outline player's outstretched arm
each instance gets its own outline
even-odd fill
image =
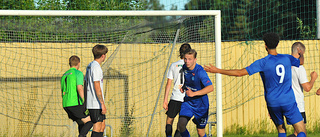
[[[318,75],[314,70],[312,73],[311,71],[310,77],[311,75],[311,79],[310,82],[308,82],[301,84],[303,88],[306,92],[309,92],[312,88],[316,79],[317,79]]]
[[[214,73],[218,73],[230,76],[235,76],[239,77],[241,76],[248,75],[248,73],[246,69],[245,68],[241,69],[236,69],[230,70],[220,69],[216,67],[211,64],[208,64],[211,66],[208,66],[204,65],[204,70],[207,72]]]

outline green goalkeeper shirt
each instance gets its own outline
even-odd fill
[[[83,82],[84,76],[82,72],[73,67],[64,73],[61,79],[61,88],[62,96],[63,102],[62,100],[63,107],[68,107],[72,106],[83,105],[83,101],[80,96],[77,90],[77,85],[83,85]]]

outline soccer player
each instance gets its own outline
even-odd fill
[[[296,102],[300,112],[303,118],[304,124],[305,129],[306,127],[306,122],[305,107],[303,90],[305,90],[307,92],[309,92],[312,88],[314,84],[314,83],[318,76],[316,72],[312,71],[310,75],[311,77],[310,83],[309,80],[308,82],[306,71],[304,67],[303,66],[304,62],[304,58],[305,48],[304,44],[300,42],[295,42],[292,46],[292,55],[297,54],[299,49],[301,50],[300,57],[300,66],[298,67],[292,67],[292,88],[294,92]],[[289,135],[292,136],[297,136],[297,132],[293,133],[295,134]]]
[[[61,86],[62,96],[63,102],[62,100],[63,107],[66,112],[67,113],[69,118],[77,122],[78,126],[79,133],[79,137],[85,137],[88,132],[91,128],[93,124],[91,121],[89,116],[84,105],[84,97],[83,82],[84,76],[82,72],[78,70],[80,66],[80,58],[74,55],[69,58],[69,61],[70,69],[64,73],[61,79]]]
[[[167,81],[164,98],[163,104],[163,108],[168,112],[166,112],[167,116],[166,124],[166,128],[165,132],[167,137],[171,137],[172,135],[172,126],[174,119],[179,112],[180,112],[181,104],[185,95],[186,94],[179,92],[182,87],[184,82],[184,78],[183,74],[182,67],[184,63],[183,58],[184,58],[184,54],[191,49],[191,46],[187,43],[183,43],[185,44],[182,44],[179,50],[179,56],[181,60],[180,60],[176,62],[172,63],[167,74]],[[174,86],[172,92],[172,93],[169,104],[168,103],[168,97],[171,86],[173,79],[174,81]],[[174,136],[175,137],[180,136],[180,134],[178,130],[176,130]]]
[[[297,49],[298,52],[292,55],[280,54],[277,53],[276,48],[278,45],[280,38],[276,33],[267,33],[262,37],[265,43],[265,47],[268,53],[266,57],[257,60],[249,66],[245,68],[241,69],[233,69],[231,70],[219,69],[212,65],[208,66],[204,66],[204,68],[207,72],[214,73],[220,73],[226,75],[233,76],[237,76],[252,75],[259,72],[264,85],[264,93],[268,111],[278,131],[278,137],[286,137],[286,131],[284,127],[284,120],[283,116],[285,116],[288,124],[292,124],[297,132],[299,137],[305,137],[306,135],[302,117],[297,106],[292,88],[292,77],[291,66],[299,67],[300,62],[298,58],[301,51],[300,49]]]
[[[200,137],[206,137],[205,129],[206,123],[207,125],[209,106],[209,102],[207,94],[213,91],[213,86],[211,81],[208,76],[203,67],[196,63],[197,58],[197,52],[193,48],[185,54],[184,59],[185,64],[183,65],[183,69],[185,81],[183,88],[181,88],[181,92],[185,92],[186,93],[183,104],[182,102],[178,124],[179,131],[182,137],[191,137],[186,127],[189,120],[194,116],[192,121],[196,124],[198,135]]]
[[[87,109],[89,110],[91,121],[94,123],[91,137],[102,137],[105,127],[105,121],[106,107],[104,103],[103,86],[103,72],[101,68],[101,63],[105,61],[106,55],[108,51],[107,47],[103,45],[95,45],[92,50],[94,56],[94,60],[87,66],[85,78],[87,94]]]

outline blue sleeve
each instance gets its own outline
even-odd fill
[[[264,71],[263,70],[263,69],[265,65],[265,59],[263,58],[258,60],[257,60],[247,67],[246,68],[247,71],[249,75],[252,75],[258,72]]]
[[[200,75],[199,73],[200,79],[202,83],[205,87],[211,85],[212,85],[212,83],[207,74],[205,70],[203,68],[199,71]]]
[[[291,65],[294,66],[299,67],[300,63],[300,60],[299,59],[292,56],[293,55],[288,55],[289,58],[291,62]]]

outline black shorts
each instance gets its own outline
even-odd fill
[[[306,125],[307,121],[306,117],[305,112],[300,112],[303,118],[304,123],[305,123]]]
[[[168,106],[168,111],[166,112],[167,116],[171,118],[175,118],[178,113],[180,112],[181,108],[181,106],[182,102],[173,100],[170,100]]]
[[[104,114],[101,114],[102,109],[88,109],[90,114],[91,121],[94,123],[100,122],[104,122],[102,121],[106,119],[106,118]]]
[[[84,118],[88,116],[88,114],[86,114],[86,109],[84,105],[77,105],[79,106],[64,107],[64,109],[68,115],[68,117],[74,121],[76,121],[76,120]]]

